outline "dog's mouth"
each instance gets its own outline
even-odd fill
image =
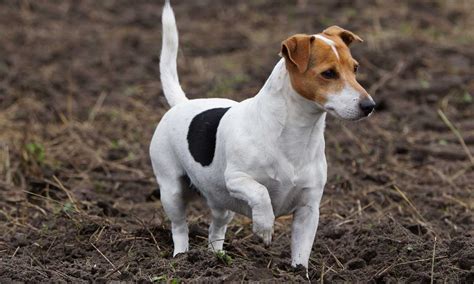
[[[354,113],[352,112],[348,114],[350,115],[341,115],[334,107],[330,106],[326,107],[324,107],[325,112],[326,111],[335,117],[342,120],[351,121],[358,121],[368,117],[369,116],[365,116],[360,113]]]
[[[330,113],[335,114],[336,112],[334,108],[332,107],[326,107],[325,110]]]
[[[324,107],[324,110],[334,116],[340,119],[346,119],[344,118],[340,115],[339,114],[334,107]]]

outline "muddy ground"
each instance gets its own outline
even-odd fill
[[[225,246],[228,254],[218,256],[206,250],[208,211],[199,201],[190,208],[191,252],[173,258],[169,224],[159,202],[147,152],[153,130],[167,108],[160,86],[158,66],[161,41],[161,1],[90,0],[78,1],[8,1],[0,2],[0,281],[92,281],[96,280],[167,281],[171,282],[192,280],[237,281],[245,280],[304,281],[304,270],[290,268],[289,217],[277,219],[275,226],[274,242],[268,249],[252,234],[250,220],[239,216],[230,225]],[[474,150],[474,21],[472,1],[219,1],[201,0],[197,1],[173,1],[180,32],[179,71],[183,87],[189,97],[225,97],[241,100],[256,94],[277,61],[281,40],[294,33],[315,33],[334,23],[358,33],[366,42],[353,47],[353,54],[361,64],[359,79],[379,103],[377,110],[369,120],[350,124],[328,117],[326,137],[329,171],[327,185],[321,206],[321,219],[310,263],[309,276],[312,282],[443,282],[474,283],[474,253],[472,207],[474,186],[473,156]]]

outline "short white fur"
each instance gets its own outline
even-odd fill
[[[176,23],[168,1],[163,9],[163,45],[160,68],[163,91],[172,108],[163,116],[154,133],[150,147],[150,153],[153,169],[160,187],[161,203],[170,220],[174,245],[174,256],[189,249],[188,230],[186,219],[186,207],[193,194],[183,176],[188,176],[191,182],[201,193],[211,210],[212,219],[209,231],[209,248],[215,251],[222,250],[227,225],[232,219],[235,212],[253,218],[253,231],[267,244],[271,242],[274,219],[279,216],[293,214],[291,242],[292,266],[300,264],[307,268],[309,258],[319,221],[319,207],[327,177],[324,133],[326,112],[323,107],[301,96],[293,89],[283,58],[279,60],[265,84],[256,96],[238,103],[227,99],[202,99],[188,100],[180,87],[176,70],[176,56],[178,48]],[[204,166],[194,160],[188,148],[187,133],[192,119],[198,114],[206,110],[218,107],[230,107],[221,120],[217,130],[216,147],[212,164]],[[338,109],[343,100],[352,100],[352,94],[343,93],[339,98],[328,102],[329,106]],[[337,110],[341,117],[347,113]]]
[[[178,38],[178,33],[174,14],[170,5],[169,0],[166,0],[162,15],[163,36],[162,41],[162,50],[160,58],[160,77],[164,94],[171,107],[181,102],[188,101],[179,83],[177,68]]]
[[[324,105],[324,108],[331,113],[340,118],[347,120],[358,120],[364,115],[361,110],[359,106],[360,100],[360,93],[355,90],[347,83],[344,88],[340,92],[333,94],[329,94],[327,97],[327,101]],[[366,97],[373,102],[373,100],[370,96]]]

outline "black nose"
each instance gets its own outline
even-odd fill
[[[374,101],[370,99],[363,99],[359,104],[359,106],[363,113],[367,116],[372,112],[376,105]]]

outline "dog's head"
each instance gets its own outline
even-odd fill
[[[349,47],[354,42],[363,42],[360,37],[349,31],[333,25],[319,34],[313,35],[298,34],[291,37],[282,42],[281,54],[285,59],[292,86],[298,94],[312,101],[325,110],[345,120],[357,120],[369,116],[375,107],[375,103],[369,94],[356,80],[358,65],[356,60],[352,58]]]

